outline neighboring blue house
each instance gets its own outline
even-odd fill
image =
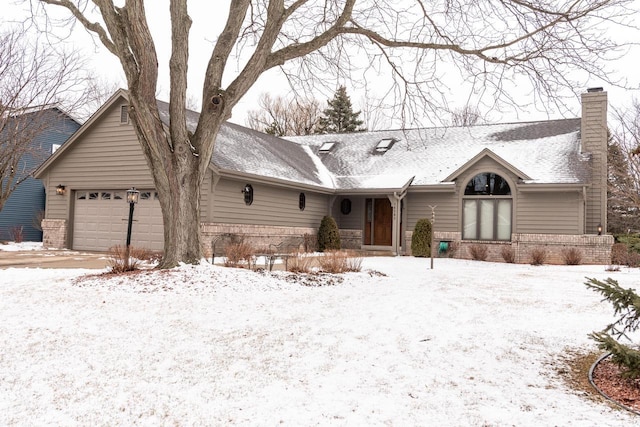
[[[23,241],[42,241],[42,233],[38,225],[39,221],[44,214],[45,206],[45,191],[42,182],[31,177],[31,173],[59,147],[80,127],[79,123],[57,108],[53,107],[25,113],[14,117],[4,118],[0,123],[0,156],[6,161],[15,150],[11,148],[12,144],[28,142],[28,149],[20,151],[21,155],[17,167],[18,172],[12,180],[12,184],[26,177],[11,194],[0,211],[0,240],[12,240],[14,229],[22,227]],[[7,182],[3,180],[0,192],[5,192],[7,188]]]

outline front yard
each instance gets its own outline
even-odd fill
[[[277,425],[584,425],[615,426],[633,423],[634,417],[570,387],[559,372],[567,370],[565,353],[594,352],[595,346],[586,335],[612,321],[612,308],[584,286],[585,277],[615,277],[624,287],[635,286],[640,278],[637,268],[607,273],[603,266],[534,266],[437,259],[432,271],[426,258],[364,258],[362,273],[305,278],[280,272],[272,275],[206,265],[186,266],[167,272],[142,272],[136,275],[84,277],[88,270],[0,269],[0,424],[5,425]]]

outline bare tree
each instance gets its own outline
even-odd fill
[[[77,116],[87,104],[99,94],[84,70],[84,63],[76,52],[59,52],[36,40],[27,39],[24,32],[16,28],[0,33],[0,211],[13,191],[30,176],[38,165],[52,153],[37,140],[45,132],[64,131],[66,116],[63,112]]]
[[[451,122],[453,126],[464,126],[462,127],[471,126],[477,124],[481,117],[480,113],[478,109],[469,105],[467,105],[460,109],[455,110],[451,113],[452,117]]]
[[[618,47],[599,24],[624,19],[632,0],[604,0],[557,2],[538,0],[450,0],[437,2],[377,0],[230,0],[226,22],[213,46],[204,78],[201,115],[195,133],[188,132],[186,120],[187,66],[189,54],[189,36],[192,20],[187,8],[187,0],[170,0],[171,35],[170,82],[170,127],[166,130],[160,119],[155,98],[158,76],[158,56],[146,17],[144,0],[129,0],[116,6],[111,0],[29,0],[35,13],[47,12],[48,6],[65,8],[112,53],[120,59],[129,89],[130,115],[159,193],[164,222],[164,257],[159,267],[171,267],[180,262],[198,262],[201,258],[199,223],[199,195],[220,126],[229,118],[234,107],[266,70],[286,65],[291,84],[337,86],[335,79],[346,81],[358,67],[359,55],[366,55],[365,64],[373,70],[390,69],[395,87],[390,90],[402,112],[436,107],[441,91],[442,63],[451,63],[476,87],[491,91],[489,95],[517,104],[505,86],[509,79],[528,78],[538,94],[553,102],[563,102],[557,95],[564,89],[577,87],[567,77],[574,69],[609,80],[602,61]],[[237,51],[245,54],[243,61],[229,61]],[[238,66],[238,73],[223,85],[223,79]]]
[[[321,112],[319,100],[313,99],[288,99],[279,96],[274,98],[268,93],[263,93],[260,97],[258,102],[260,109],[248,111],[247,124],[250,128],[273,135],[280,136],[308,135],[313,133],[318,123]]]
[[[608,142],[608,221],[609,231],[613,233],[626,233],[630,231],[640,231],[640,104],[639,100],[634,100],[631,108],[615,110],[614,114],[616,126],[610,135]]]

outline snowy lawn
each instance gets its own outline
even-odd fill
[[[431,271],[428,259],[400,258],[365,258],[362,273],[318,277],[303,284],[284,273],[265,274],[206,265],[186,266],[167,272],[146,272],[131,276],[79,278],[92,272],[80,270],[0,269],[0,425],[399,425],[503,426],[574,425],[618,426],[637,422],[633,416],[585,398],[581,392],[568,388],[556,371],[566,350],[592,351],[595,347],[586,334],[603,328],[612,318],[612,308],[584,286],[585,277],[616,277],[624,287],[635,286],[640,276],[638,269],[607,273],[602,266],[533,266],[437,259]],[[370,275],[366,270],[383,272],[388,276]]]

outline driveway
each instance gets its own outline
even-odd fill
[[[95,252],[81,252],[66,250],[49,250],[27,251],[4,251],[0,250],[0,269],[15,268],[73,268],[96,269],[104,269],[107,265],[107,254]]]

